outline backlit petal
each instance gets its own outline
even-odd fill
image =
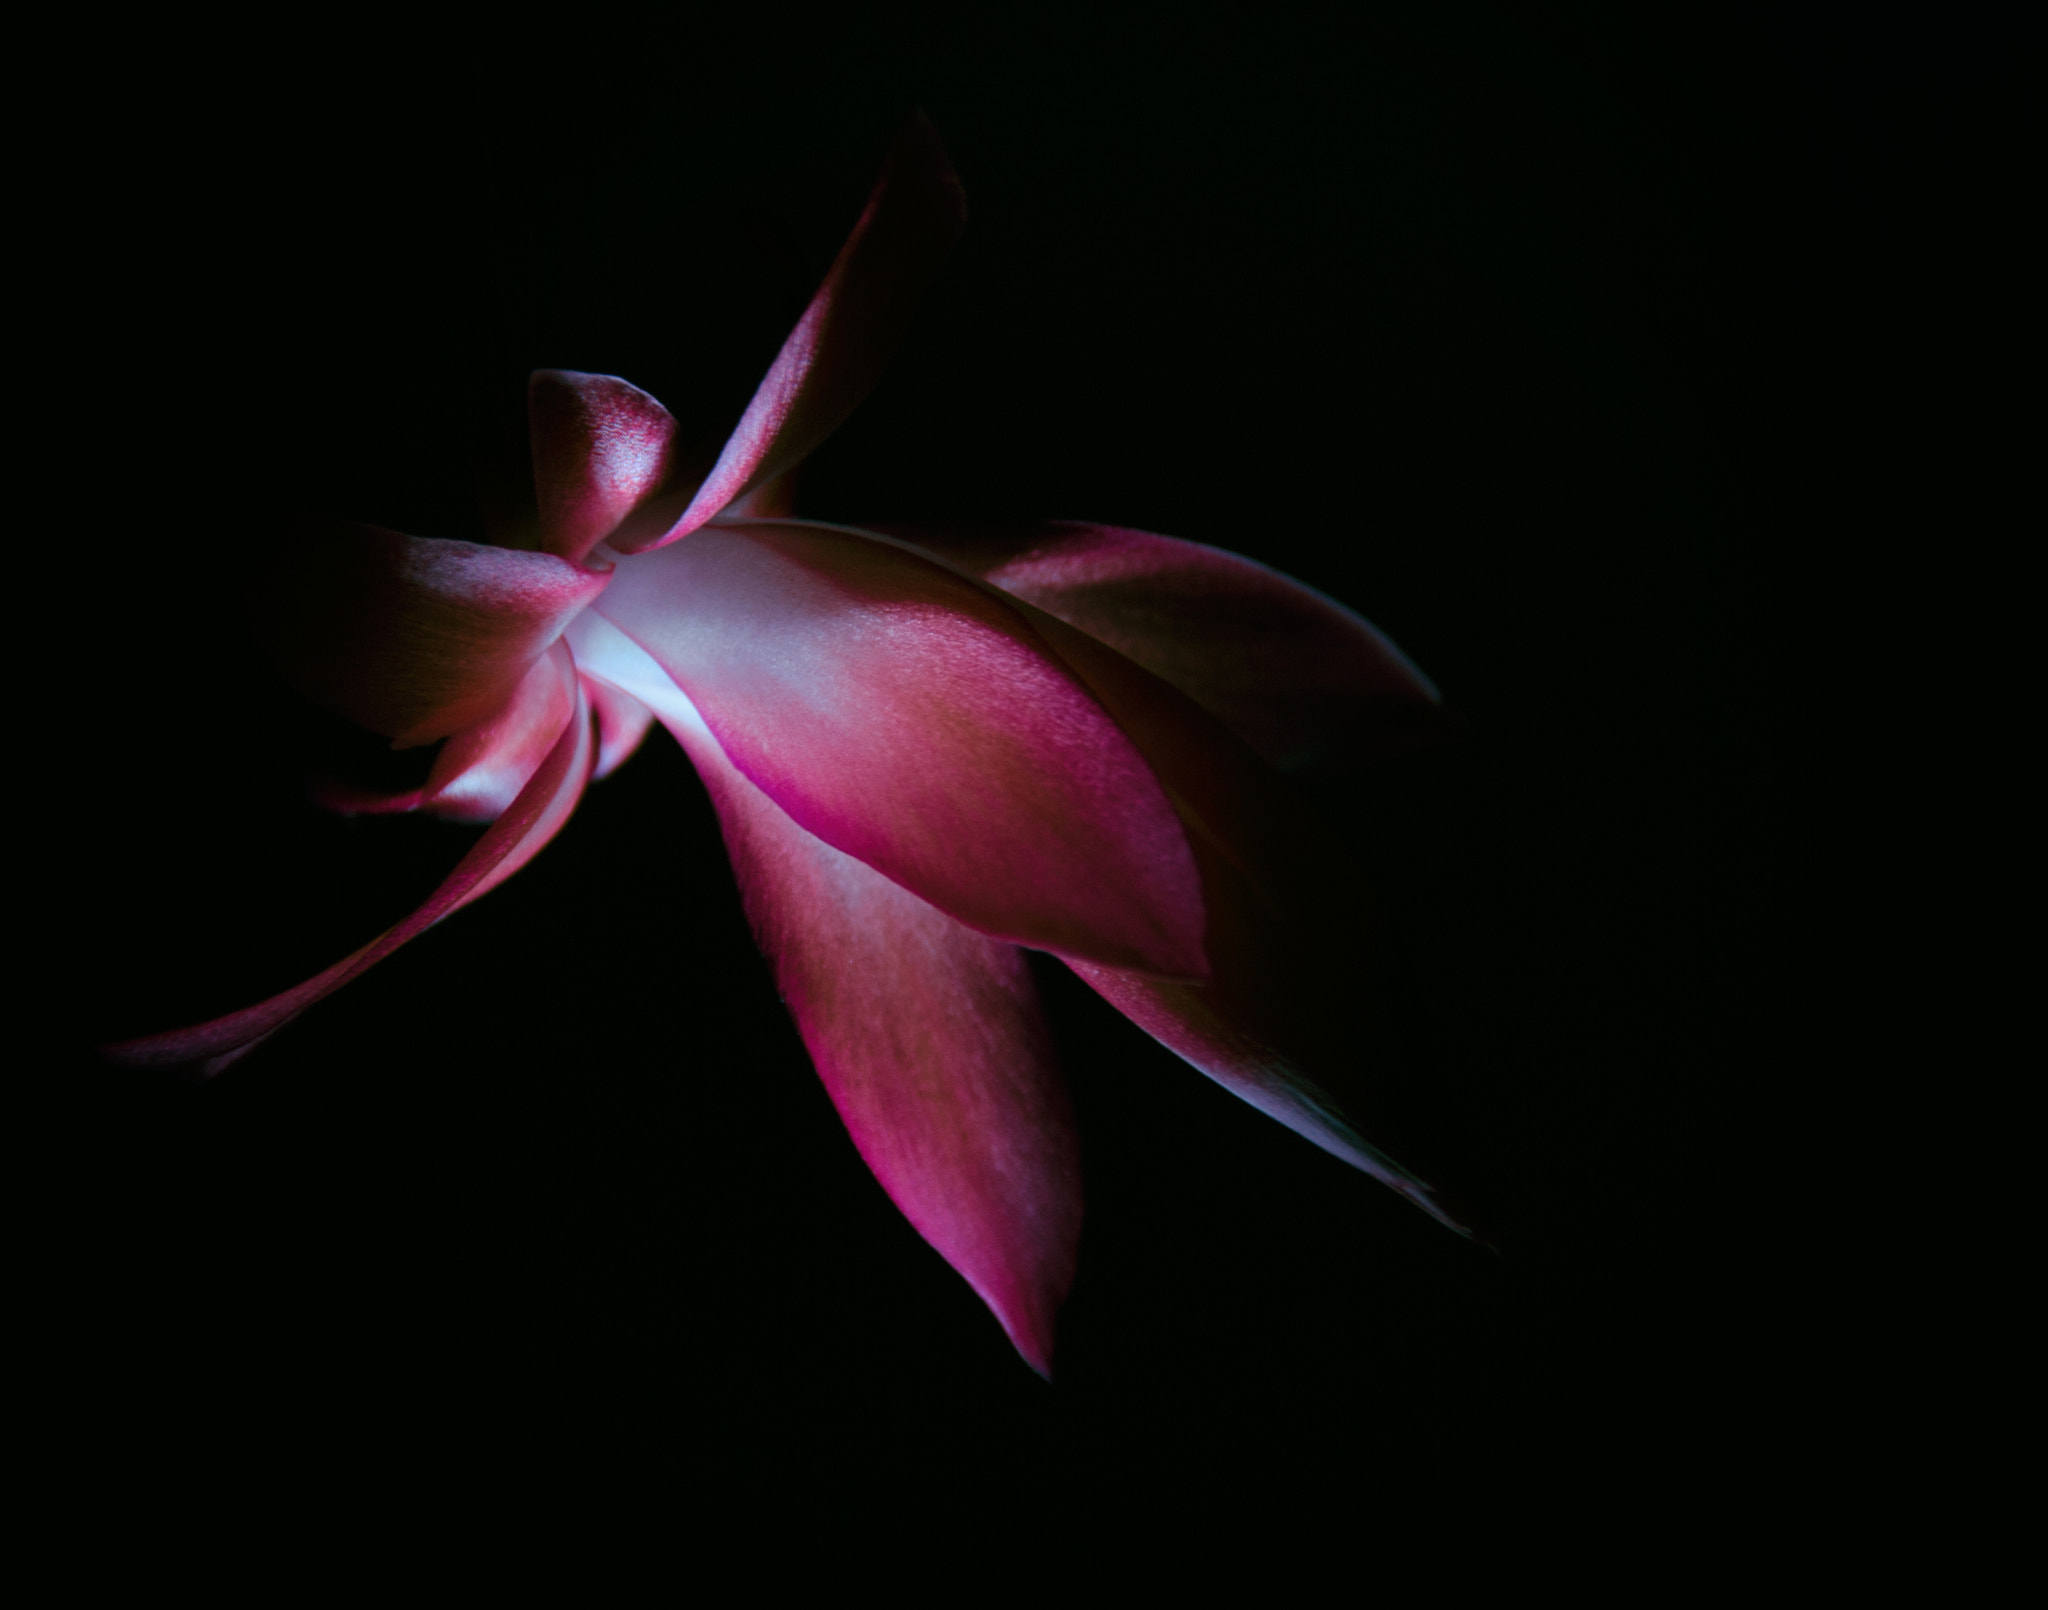
[[[713,796],[752,924],[826,1088],[864,1160],[907,1219],[988,1304],[1025,1360],[1043,1376],[1050,1373],[1056,1316],[1074,1275],[1082,1213],[1079,1146],[1067,1097],[1021,951],[964,927],[863,864],[806,833],[732,766],[702,723],[679,718],[667,715]]]
[[[587,677],[583,691],[597,719],[599,746],[593,778],[600,779],[609,775],[638,748],[655,721],[653,712],[637,699],[606,683]]]
[[[1200,885],[1179,819],[1138,749],[1007,599],[910,550],[854,531],[792,522],[751,522],[706,529],[686,543],[620,565],[616,584],[591,612],[629,635],[691,699],[736,767],[805,829],[988,936],[1119,966],[1180,978],[1204,976]]]
[[[421,538],[343,521],[306,520],[291,529],[259,580],[254,599],[260,629],[292,685],[339,715],[410,748],[495,717],[570,618],[604,590],[610,571],[579,566],[554,555],[445,539]]]
[[[886,528],[1103,641],[1187,693],[1270,761],[1288,770],[1379,759],[1447,738],[1454,730],[1435,687],[1383,633],[1355,612],[1283,574],[1224,550],[1140,531],[1075,521],[984,527]]]
[[[557,651],[547,659],[551,672],[566,679],[571,695],[568,717],[544,758],[517,797],[427,900],[411,915],[315,977],[264,1002],[201,1025],[128,1040],[100,1048],[107,1060],[126,1065],[156,1067],[209,1076],[230,1065],[316,1002],[329,995],[447,915],[485,894],[532,858],[568,820],[580,798],[596,756],[593,723],[577,692],[573,665],[566,651]]]
[[[578,696],[569,653],[567,645],[558,640],[530,669],[506,704],[490,717],[451,736],[440,749],[422,793],[420,809],[452,821],[478,823],[493,821],[508,808],[549,753],[572,713]]]
[[[899,134],[860,218],[694,498],[665,531],[639,523],[610,542],[616,552],[632,552],[674,541],[708,522],[743,493],[792,468],[838,427],[880,378],[965,222],[964,202],[958,181],[934,129],[919,115]]]
[[[529,424],[543,549],[575,563],[662,486],[669,473],[675,450],[676,422],[663,405],[638,387],[615,377],[560,370],[540,370],[529,380]]]

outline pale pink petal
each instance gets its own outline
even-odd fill
[[[592,611],[630,636],[693,701],[733,764],[804,828],[986,935],[1168,977],[1204,976],[1200,887],[1180,821],[1147,763],[1097,701],[1019,615],[1023,607],[911,550],[867,535],[809,523],[751,522],[702,530],[692,540],[620,565],[615,585]]]
[[[866,866],[806,833],[731,765],[705,727],[671,704],[665,712],[712,794],[755,931],[822,1080],[868,1167],[911,1223],[989,1305],[1027,1364],[1049,1376],[1057,1314],[1074,1274],[1082,1212],[1079,1146],[1068,1101],[1021,951],[969,930]]]
[[[610,775],[638,748],[654,722],[654,714],[640,701],[610,685],[592,678],[584,678],[584,693],[597,720],[599,745],[593,779],[600,779]]]
[[[411,748],[494,717],[569,620],[604,589],[610,570],[583,567],[553,555],[444,539],[422,538],[342,521],[306,520],[293,526],[276,552],[264,555],[253,597],[259,626],[285,674],[300,691],[347,719]]]
[[[439,751],[421,795],[420,809],[451,821],[477,823],[493,821],[508,808],[549,753],[573,712],[578,694],[568,645],[558,639],[529,670],[510,699],[494,715],[451,736]]]
[[[492,889],[537,854],[571,816],[589,776],[596,751],[589,712],[575,692],[574,668],[566,653],[549,657],[550,668],[568,678],[572,698],[568,718],[544,759],[512,803],[426,901],[408,917],[322,973],[259,1004],[200,1025],[102,1046],[101,1054],[113,1062],[210,1076],[227,1067],[313,1004],[338,989],[438,921]]]
[[[1289,770],[1381,759],[1448,738],[1455,730],[1433,683],[1372,623],[1314,589],[1241,556],[1203,545],[1130,529],[1076,522],[1037,522],[1003,526],[889,527],[885,528],[1103,641],[1187,693],[1273,763]]]
[[[676,422],[663,405],[636,386],[616,377],[542,369],[529,380],[529,423],[543,549],[577,564],[639,505],[664,486],[674,458]]]
[[[1377,1053],[1376,1015],[1388,1010],[1375,960],[1379,942],[1373,898],[1345,846],[1281,777],[1210,716],[1169,684],[1095,639],[1019,600],[1018,607],[1138,744],[1181,812],[1202,878],[1211,975],[1204,985],[1164,980],[1090,958],[1066,957],[1077,973],[1147,1032],[1233,1092],[1322,1147],[1379,1178],[1461,1233],[1471,1233],[1439,1180],[1419,1169],[1432,1103],[1407,1071]]]
[[[861,217],[695,496],[664,531],[635,520],[633,529],[611,539],[610,546],[622,553],[659,546],[694,531],[747,491],[790,469],[836,429],[880,378],[964,224],[965,212],[960,186],[935,130],[919,115],[899,134]]]

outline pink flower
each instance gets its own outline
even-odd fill
[[[861,219],[714,463],[690,465],[667,409],[623,379],[548,370],[529,386],[538,524],[488,546],[328,521],[303,524],[260,592],[273,649],[301,691],[402,747],[441,743],[425,785],[395,797],[326,790],[340,810],[423,811],[491,826],[422,907],[299,987],[223,1019],[106,1048],[120,1062],[218,1072],[335,989],[518,870],[568,822],[588,782],[620,765],[658,720],[682,743],[713,797],[753,925],[815,1063],[862,1156],[908,1219],[981,1294],[1033,1368],[1049,1370],[1056,1314],[1073,1276],[1081,1210],[1077,1137],[1021,948],[1051,952],[1152,1036],[1257,1107],[1459,1228],[1437,1187],[1393,1160],[1356,1010],[1363,897],[1342,846],[1296,799],[1276,768],[1338,751],[1362,757],[1404,746],[1439,714],[1435,690],[1380,633],[1340,605],[1247,559],[1170,538],[1086,523],[936,532],[859,530],[789,517],[787,473],[844,419],[877,378],[965,217],[957,183],[934,132],[919,120],[898,141]]]

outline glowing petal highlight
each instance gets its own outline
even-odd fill
[[[618,583],[590,612],[629,635],[690,698],[735,766],[801,826],[975,929],[997,938],[1164,976],[1203,977],[1201,889],[1179,820],[1144,759],[1099,703],[1003,596],[903,547],[858,532],[788,521],[707,527],[690,541],[620,566]]]
[[[571,816],[590,774],[596,750],[588,711],[577,692],[572,662],[565,650],[548,658],[550,672],[567,678],[571,696],[568,719],[519,795],[419,909],[375,939],[311,979],[257,1005],[193,1027],[128,1040],[100,1048],[102,1056],[119,1064],[163,1068],[205,1076],[220,1072],[300,1014],[457,909],[481,897],[530,860]]]
[[[256,587],[257,621],[287,678],[302,692],[341,716],[410,748],[449,735],[495,716],[568,621],[604,589],[610,570],[580,567],[556,556],[445,539],[422,538],[344,521],[308,521],[295,525]]]
[[[599,747],[593,779],[600,779],[609,775],[635,752],[653,725],[655,715],[645,704],[608,684],[586,677],[583,691],[592,708],[598,723]]]
[[[578,694],[568,645],[558,640],[529,670],[508,702],[490,717],[451,736],[440,749],[421,795],[420,808],[448,820],[469,823],[490,822],[506,811],[547,756],[574,710]]]
[[[874,386],[904,337],[912,318],[965,223],[964,197],[937,133],[920,114],[898,135],[862,215],[693,499],[665,531],[637,521],[609,544],[621,554],[660,546],[695,531],[745,492],[792,468],[836,429]]]
[[[647,393],[617,377],[558,370],[536,371],[529,380],[529,426],[543,549],[575,564],[643,502],[662,488],[672,466],[677,426],[667,409]]]

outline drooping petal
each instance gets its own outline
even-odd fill
[[[1325,1149],[1372,1174],[1460,1233],[1470,1234],[1470,1215],[1449,1196],[1432,1162],[1441,1141],[1441,1102],[1382,1049],[1388,1000],[1377,957],[1381,943],[1372,895],[1347,849],[1280,777],[1204,711],[1162,679],[1093,638],[1020,602],[1019,607],[1133,737],[1182,812],[1203,880],[1211,976],[1205,985],[1160,979],[1086,958],[1066,958],[1075,971],[1149,1034],[1234,1093]]]
[[[259,1004],[200,1025],[102,1046],[101,1055],[123,1065],[163,1068],[205,1076],[220,1072],[307,1009],[455,910],[481,897],[526,863],[555,835],[573,812],[590,774],[596,750],[589,712],[577,694],[573,663],[564,649],[548,656],[549,671],[567,680],[571,698],[568,717],[542,762],[510,805],[421,906],[380,936],[314,977]]]
[[[507,703],[493,715],[451,736],[439,751],[421,795],[420,808],[448,820],[469,823],[491,822],[508,809],[549,753],[575,708],[578,693],[568,646],[558,639],[527,673]]]
[[[257,582],[254,599],[259,627],[292,685],[334,712],[407,748],[447,736],[496,715],[569,620],[604,589],[610,569],[586,568],[553,555],[445,539],[421,538],[350,522],[308,519],[296,524]]]
[[[1082,1211],[1079,1146],[1067,1097],[1021,951],[964,927],[865,865],[806,833],[732,766],[706,727],[678,697],[661,709],[712,793],[752,924],[819,1074],[864,1160],[907,1219],[988,1304],[1027,1363],[1049,1376],[1057,1314],[1074,1275]]]
[[[920,114],[899,133],[860,218],[695,496],[665,530],[638,521],[609,544],[621,554],[661,546],[694,531],[747,491],[790,469],[837,428],[879,379],[964,224],[962,191],[936,132]]]
[[[687,542],[620,566],[617,583],[592,612],[629,635],[691,699],[736,767],[805,829],[988,936],[1150,973],[1203,977],[1201,887],[1179,819],[1138,749],[1007,599],[908,549],[860,533],[796,522],[751,522],[706,529]]]
[[[645,392],[617,377],[543,369],[529,379],[529,424],[543,549],[579,565],[591,549],[664,484],[673,464],[677,426],[666,407]]]
[[[1372,623],[1314,589],[1235,553],[1155,534],[1082,522],[1044,522],[1003,526],[885,528],[1095,637],[1170,682],[1224,722],[1266,759],[1288,770],[1380,759],[1448,738],[1455,729],[1432,682]]]

